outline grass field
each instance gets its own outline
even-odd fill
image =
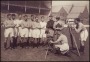
[[[77,56],[77,51],[75,50],[72,51],[74,52],[70,52],[71,56],[71,57],[64,56],[60,55],[59,56],[49,52],[49,55],[47,55],[47,59],[45,59],[45,54],[46,52],[45,47],[33,48],[30,47],[29,49],[22,49],[19,47],[17,47],[17,49],[10,50],[10,49],[6,50],[5,51],[3,46],[4,38],[4,28],[1,28],[1,61],[89,61],[89,36],[86,43],[85,44],[85,54],[80,56],[81,57]],[[68,38],[69,44],[71,48],[70,34],[69,36],[69,33],[68,28],[66,28],[63,30],[63,34],[65,34]],[[75,36],[77,43],[78,47],[80,46],[79,43],[80,45],[79,38],[79,34],[77,34],[74,30],[73,33]],[[88,30],[89,32],[89,28],[87,28]]]

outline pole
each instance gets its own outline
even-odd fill
[[[39,14],[40,16],[41,6],[41,2],[40,0],[39,7]]]
[[[50,48],[50,44],[48,44],[48,46],[45,56],[45,60],[47,58],[48,52]]]
[[[73,43],[73,39],[70,31],[70,27],[68,25],[70,35],[71,41],[72,48],[74,48]]]
[[[26,0],[25,2],[25,14],[26,12]]]
[[[8,12],[9,10],[9,0],[8,2]]]
[[[46,52],[45,59],[47,58],[49,47],[50,49],[50,44],[49,44]],[[49,15],[49,17],[51,13],[52,15],[52,0],[51,3],[51,10]]]

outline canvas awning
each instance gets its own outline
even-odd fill
[[[17,12],[20,11],[21,12],[31,13],[34,14],[34,13],[45,14],[49,12],[51,8],[51,4],[52,2],[51,1],[1,1],[1,8],[3,11],[6,10],[6,11],[9,10],[10,12],[16,12],[17,11]],[[43,13],[42,12],[43,12]],[[45,13],[44,13],[45,12]]]

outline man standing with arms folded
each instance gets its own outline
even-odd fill
[[[40,43],[44,46],[46,43],[45,38],[46,40],[46,36],[45,32],[46,28],[46,24],[47,24],[44,19],[44,15],[43,17],[42,15],[40,23],[41,27],[41,29],[40,33],[41,31],[40,36],[41,40]]]
[[[21,40],[22,38],[22,48],[27,48],[27,43],[29,32],[29,25],[28,16],[26,15],[24,15],[24,20],[21,25],[22,29]]]
[[[31,15],[31,17],[29,21],[29,40],[28,38],[30,46],[33,46],[33,25],[34,19],[34,15]]]
[[[37,47],[38,49],[38,44],[40,41],[39,37],[40,39],[40,23],[37,17],[36,17],[34,22],[33,23],[33,33],[34,43],[34,47]]]
[[[9,14],[7,15],[7,19],[8,20],[4,21],[5,32],[4,33],[5,38],[4,47],[5,49],[9,48],[7,46],[7,42],[9,35],[10,37],[10,46],[11,50],[13,47],[13,43],[14,31],[13,29],[15,25],[14,24],[14,23],[11,18],[11,14]]]

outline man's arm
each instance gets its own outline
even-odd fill
[[[61,41],[61,37],[60,37],[54,42],[51,41],[51,43],[57,43]]]
[[[56,23],[54,23],[53,26],[54,29],[56,29]]]
[[[78,30],[75,26],[74,28],[77,33],[79,33],[81,31],[82,27],[83,26],[79,25]]]
[[[7,21],[4,21],[4,27],[6,28],[10,28],[10,23],[9,25]]]

